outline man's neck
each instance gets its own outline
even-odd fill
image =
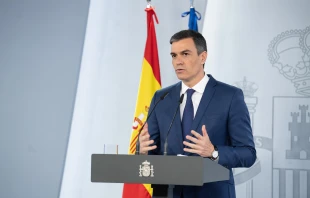
[[[191,80],[193,81],[187,81],[189,82],[183,81],[184,84],[190,88],[194,87],[194,86],[200,82],[204,77],[205,76],[205,72],[204,72],[198,76],[194,79]]]

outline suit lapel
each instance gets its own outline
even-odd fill
[[[216,89],[215,90],[216,81],[211,75],[207,75],[209,76],[209,81],[207,84],[203,93],[203,95],[200,102],[194,119],[192,125],[192,129],[200,133],[200,134],[202,133],[200,129],[198,129],[199,124],[214,94]]]
[[[169,147],[169,148],[175,152],[173,153],[181,154],[179,153],[183,151],[183,142],[182,131],[180,115],[180,110],[178,110],[173,124],[170,133],[168,137]],[[171,94],[172,100],[171,107],[167,109],[167,113],[171,119],[172,121],[172,119],[177,108],[181,108],[179,106],[180,93],[181,89],[181,82],[180,82],[176,84],[176,86],[172,89]],[[169,121],[169,125],[170,123],[171,121]]]

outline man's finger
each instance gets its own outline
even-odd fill
[[[193,148],[191,149],[196,149],[196,145],[188,142],[187,141],[183,141],[184,142],[182,143],[188,147]]]
[[[207,137],[209,140],[209,138],[205,125],[202,126],[202,131],[203,137]]]
[[[186,139],[187,139],[191,141],[192,142],[197,143],[195,144],[199,143],[199,140],[198,139],[188,135],[187,134]]]
[[[147,147],[155,142],[153,141],[155,140],[149,140],[142,142],[141,146],[143,147]]]
[[[140,141],[143,142],[149,140],[150,136],[147,132],[146,134],[145,134],[142,136],[140,136]]]
[[[143,128],[140,134],[141,136],[142,134],[142,136],[148,132],[148,124],[146,123]]]
[[[186,152],[193,153],[200,154],[200,151],[195,149],[184,148],[185,153]]]
[[[204,137],[200,135],[200,134],[193,130],[191,130],[191,132],[196,138],[200,140],[201,139]]]
[[[186,141],[184,141],[183,144],[186,145],[186,146],[196,150],[202,150],[201,146],[200,146],[196,144],[190,143]]]
[[[145,147],[142,149],[141,150],[142,153],[152,150],[156,149],[158,147],[155,145],[153,146]]]
[[[140,134],[140,137],[145,136],[148,132],[149,131],[143,130],[142,130]]]

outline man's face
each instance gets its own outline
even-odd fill
[[[205,61],[207,56],[207,52],[202,52],[199,56],[198,54],[194,42],[192,38],[186,38],[172,43],[171,48],[172,63],[176,73],[177,77],[184,82],[187,86],[191,87],[198,83],[203,77],[204,76],[204,72],[203,65]]]

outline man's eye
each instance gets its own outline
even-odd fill
[[[177,56],[173,54],[172,56],[171,54],[172,58],[175,58]]]
[[[185,56],[190,55],[188,53],[184,53],[183,56]]]

